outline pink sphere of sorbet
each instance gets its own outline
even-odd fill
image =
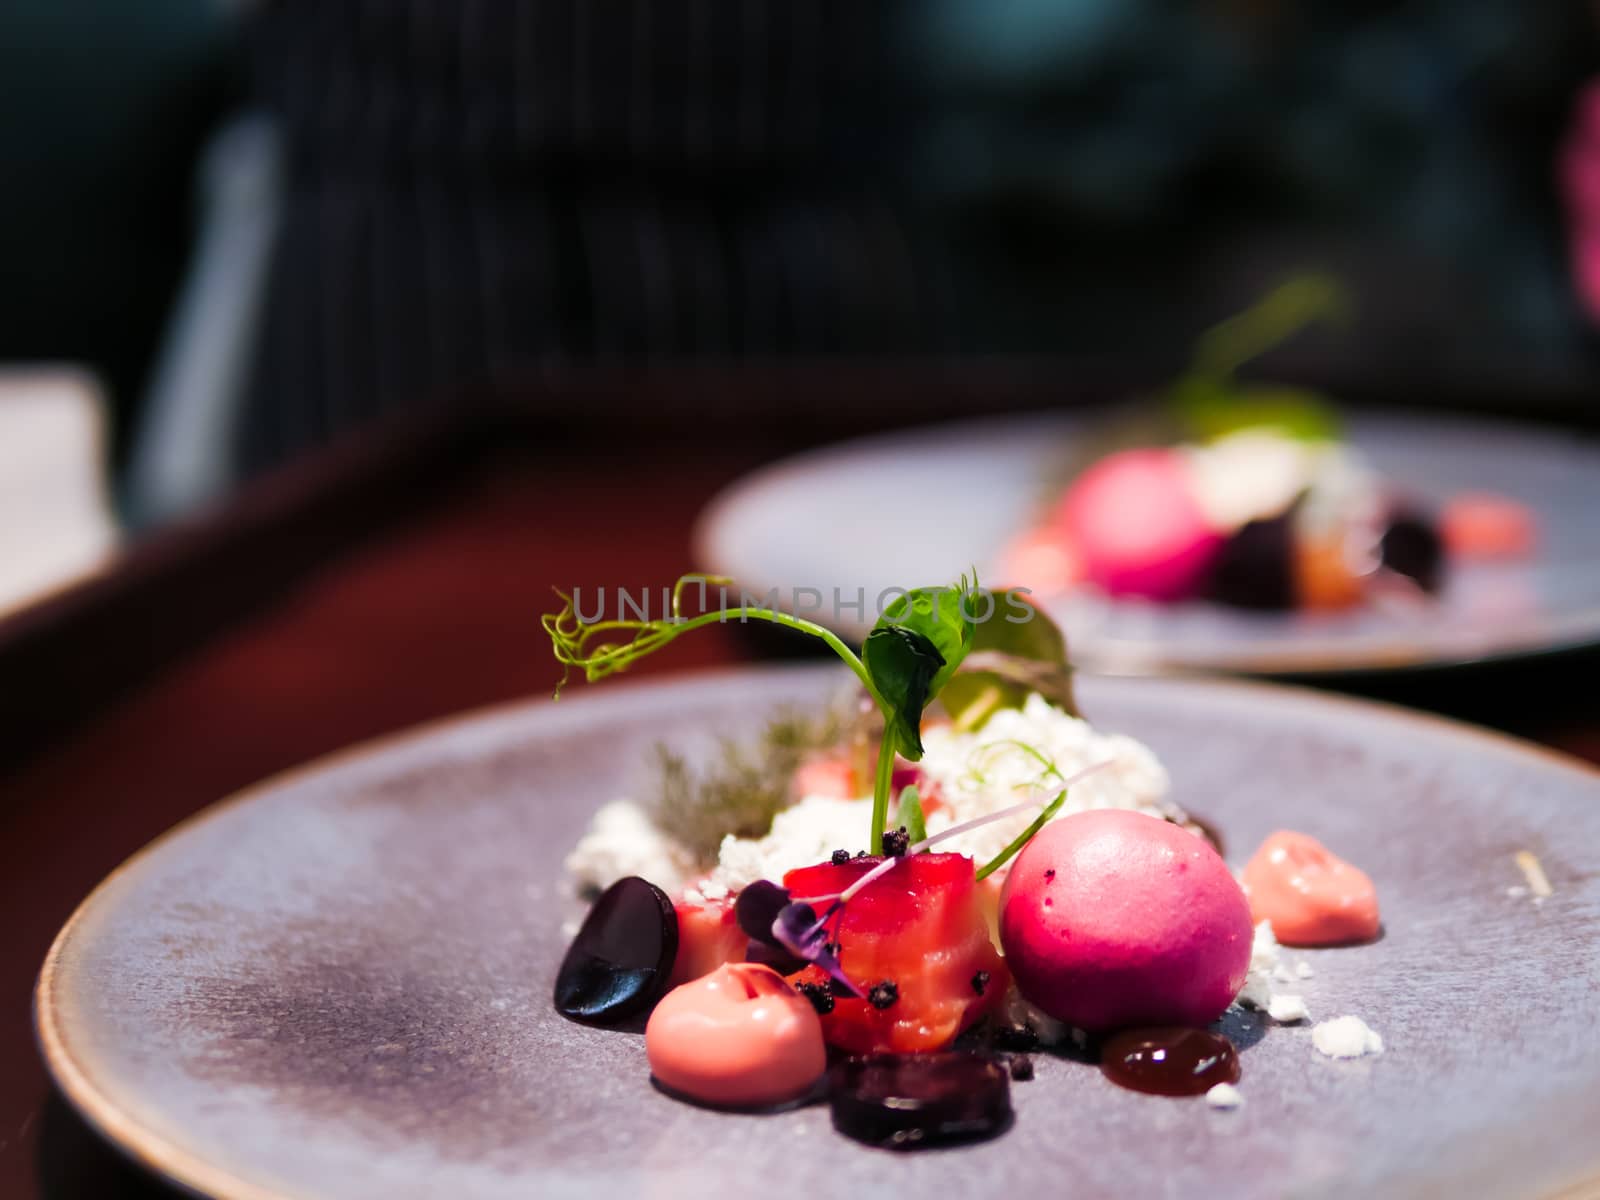
[[[1196,593],[1223,542],[1222,534],[1207,523],[1181,456],[1164,449],[1138,449],[1111,454],[1088,469],[1068,491],[1058,511],[1059,525],[1076,553],[1084,577],[1113,595],[1140,596],[1158,600],[1177,600]]]
[[[826,1056],[821,1025],[813,1006],[772,969],[761,964],[729,963],[668,993],[656,1006],[646,1026],[646,1053],[653,1076],[665,1086],[701,1102],[732,1107],[759,1107],[787,1102],[803,1096],[826,1070]]]
[[[1254,934],[1247,900],[1222,859],[1202,838],[1160,818],[1125,810],[1095,810],[1066,817],[1046,825],[1028,844],[1012,866],[1001,899],[1000,932],[1007,962],[1023,995],[1051,1016],[1091,1032],[1138,1025],[1204,1025],[1221,1014],[1244,984]]]

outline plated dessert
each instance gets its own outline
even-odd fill
[[[1453,563],[1519,560],[1530,555],[1537,539],[1534,515],[1524,504],[1487,490],[1461,491],[1437,505],[1408,492],[1408,480],[1386,478],[1344,438],[1337,410],[1320,397],[1304,390],[1240,383],[1237,368],[1314,318],[1338,309],[1339,291],[1324,280],[1295,279],[1201,339],[1192,366],[1159,401],[1105,426],[1068,468],[1034,522],[1014,538],[1001,557],[1007,577],[1049,596],[1086,588],[1109,597],[1164,602],[1207,600],[1243,609],[1337,611],[1369,603],[1417,603],[1439,593]]]
[[[761,1110],[826,1101],[838,1131],[870,1145],[904,1149],[998,1136],[1012,1123],[1011,1083],[1031,1080],[1038,1052],[1095,1064],[1111,1080],[1140,1092],[1201,1097],[1218,1109],[1237,1108],[1248,1092],[1237,1050],[1218,1024],[1237,1005],[1254,1010],[1266,1025],[1310,1020],[1300,986],[1311,968],[1285,959],[1280,946],[1359,946],[1380,936],[1375,884],[1306,832],[1277,832],[1233,872],[1223,858],[1220,835],[1171,800],[1166,769],[1139,741],[1095,728],[1077,709],[1062,634],[1021,595],[968,583],[911,589],[890,604],[857,653],[806,619],[746,604],[686,612],[685,596],[729,581],[686,575],[673,590],[670,613],[658,620],[580,620],[572,603],[544,620],[558,659],[597,680],[697,629],[723,620],[766,620],[821,639],[851,668],[856,686],[826,711],[785,714],[756,745],[726,744],[722,760],[697,767],[664,752],[654,806],[619,800],[602,810],[566,862],[575,886],[597,897],[558,971],[553,1002],[564,1016],[592,1025],[644,1023],[643,1070],[666,1092],[702,1106]],[[1316,1026],[1314,1049],[1339,1058],[1381,1053],[1383,1041],[1357,1015]]]

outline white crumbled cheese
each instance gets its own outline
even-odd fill
[[[1306,960],[1299,960],[1296,964],[1295,969],[1295,973],[1298,979],[1303,980],[1312,978],[1314,974],[1314,970]]]
[[[1358,1016],[1346,1015],[1317,1024],[1312,1031],[1313,1045],[1318,1052],[1332,1058],[1347,1059],[1384,1053],[1383,1039]]]
[[[1044,804],[1060,789],[1052,785],[1091,765],[1110,764],[1072,785],[1057,817],[1091,809],[1122,808],[1180,821],[1185,815],[1166,798],[1169,782],[1165,769],[1147,748],[1129,737],[1101,733],[1035,694],[1019,709],[1000,710],[975,734],[940,725],[924,732],[924,794],[937,793],[940,804],[926,821],[930,835],[1029,798]],[[623,800],[603,807],[566,863],[578,886],[601,888],[628,874],[637,874],[670,891],[696,902],[717,901],[758,879],[779,880],[788,870],[825,861],[835,849],[860,847],[870,819],[870,799],[809,794],[776,815],[770,831],[762,838],[725,837],[713,870],[697,879],[692,856],[640,808]],[[1037,814],[1025,812],[949,839],[938,848],[968,854],[981,862],[994,856],[1024,830]]]
[[[941,805],[926,821],[930,835],[1033,797],[1044,803],[1059,790],[1054,783],[1104,761],[1111,764],[1073,784],[1055,819],[1086,810],[1111,808],[1139,810],[1160,818],[1183,819],[1184,813],[1167,799],[1169,776],[1151,751],[1133,738],[1097,732],[1087,721],[1071,716],[1036,694],[1029,696],[1022,708],[997,711],[978,732],[960,732],[952,726],[937,726],[923,732],[925,754],[919,766]],[[1024,812],[957,836],[940,845],[940,849],[967,854],[981,862],[996,855],[1026,828],[1037,814]]]
[[[1295,982],[1298,978],[1294,970],[1288,963],[1280,961],[1272,970],[1272,979],[1277,982],[1288,983]]]
[[[1261,1011],[1267,1011],[1273,996],[1273,975],[1280,963],[1280,948],[1269,921],[1263,920],[1256,925],[1253,937],[1250,962],[1245,982],[1235,1002]]]
[[[1213,1085],[1205,1094],[1205,1102],[1213,1109],[1233,1110],[1240,1108],[1244,1102],[1244,1097],[1237,1087],[1229,1083],[1224,1082]]]
[[[1527,887],[1520,885],[1514,885],[1506,888],[1506,896],[1513,898],[1521,898],[1527,896],[1530,890]]]
[[[1308,1020],[1310,1015],[1303,998],[1297,995],[1283,994],[1275,994],[1270,997],[1267,1009],[1268,1016],[1274,1021],[1280,1023],[1291,1023]]]
[[[693,871],[693,857],[681,844],[660,829],[645,811],[630,801],[618,800],[603,806],[594,817],[588,831],[569,854],[564,865],[580,889],[604,889],[623,877],[634,875],[647,879],[669,893],[677,894]]]
[[[865,799],[841,799],[824,796],[809,796],[777,814],[769,834],[760,838],[725,837],[719,851],[719,861],[703,886],[735,891],[758,879],[780,881],[786,871],[826,861],[834,850],[859,845],[870,822],[870,801]]]

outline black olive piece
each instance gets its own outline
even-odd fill
[[[612,885],[595,902],[566,953],[557,974],[554,990],[554,1005],[561,1014],[580,1023],[613,1024],[648,1008],[660,997],[671,974],[680,940],[675,909],[664,891],[640,878],[629,876]]]

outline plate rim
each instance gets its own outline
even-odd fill
[[[1200,664],[1166,663],[1158,653],[1139,663],[1112,655],[1084,664],[1097,673],[1127,677],[1162,675],[1205,677],[1220,673],[1274,681],[1302,678],[1330,681],[1392,676],[1442,674],[1499,664],[1522,663],[1600,648],[1600,604],[1569,614],[1557,635],[1512,640],[1486,650],[1437,655],[1412,653],[1397,647],[1379,647],[1352,659],[1350,653],[1335,651],[1289,653],[1245,650],[1223,659]],[[773,581],[732,573],[717,545],[734,503],[753,488],[770,485],[776,478],[840,458],[889,449],[913,440],[941,443],[982,430],[1003,434],[1087,420],[1089,413],[1069,409],[1046,412],[1024,411],[986,414],[864,434],[801,450],[755,467],[721,487],[698,513],[691,534],[691,560],[704,571],[739,579],[751,592],[766,595]],[[1528,437],[1600,451],[1600,439],[1566,428],[1517,419],[1419,411],[1387,413],[1350,404],[1343,411],[1357,424],[1427,427],[1435,426],[1459,433]],[[846,622],[828,627],[858,641],[868,626]]]
[[[550,710],[559,702],[554,698],[525,696],[461,710],[365,739],[284,769],[217,799],[168,827],[119,863],[79,901],[51,942],[36,979],[31,1004],[35,1040],[49,1077],[78,1115],[121,1154],[165,1180],[195,1194],[225,1200],[319,1200],[323,1198],[272,1190],[246,1180],[157,1134],[111,1101],[73,1057],[54,993],[63,958],[82,924],[116,884],[190,830],[306,777],[349,767],[405,746],[430,740],[453,727]],[[1331,708],[1406,722],[1425,731],[1473,743],[1492,753],[1523,759],[1533,766],[1572,774],[1600,786],[1600,765],[1514,735],[1386,701],[1353,697],[1308,686],[1210,674],[1186,674],[1151,678],[1153,686],[1207,687],[1265,699],[1286,697],[1301,706]],[[721,682],[756,677],[844,672],[832,663],[758,663],[695,669],[621,682],[568,699],[568,709],[606,706],[614,696],[635,700],[660,692],[709,689]],[[1600,1196],[1599,1173],[1547,1194],[1547,1200]],[[1116,685],[1132,683],[1131,676],[1099,676]]]

